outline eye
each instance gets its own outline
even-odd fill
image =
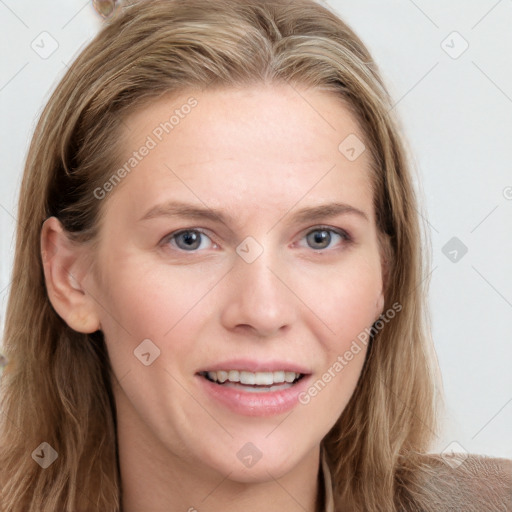
[[[163,244],[169,244],[180,250],[188,252],[194,252],[200,249],[206,249],[211,248],[216,245],[207,234],[198,229],[186,229],[172,233],[163,239]],[[306,234],[305,238],[308,245],[311,249],[320,250],[326,249],[333,245],[336,241],[340,242],[344,241],[347,243],[351,242],[351,238],[349,234],[343,230],[326,227],[321,226],[310,231]]]
[[[208,239],[212,245],[213,243],[210,238],[202,231],[194,229],[188,229],[186,230],[182,230],[172,234],[165,238],[164,243],[168,243],[168,242],[182,250],[190,252],[200,249],[208,248],[208,244],[203,243]]]
[[[351,240],[350,236],[345,231],[326,227],[319,227],[309,231],[305,238],[310,248],[320,250],[328,248],[334,240],[350,242]]]

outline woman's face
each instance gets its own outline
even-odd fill
[[[114,385],[120,436],[124,430],[158,461],[173,460],[223,474],[237,481],[255,481],[282,476],[310,456],[339,417],[353,393],[365,359],[366,345],[352,343],[383,312],[382,273],[369,173],[370,155],[362,145],[363,133],[338,99],[324,92],[300,90],[284,85],[185,94],[179,97],[164,97],[129,116],[121,143],[125,153],[125,171],[96,193],[100,201],[106,201],[96,261],[102,279],[89,272],[84,285],[97,302],[97,313],[117,381]],[[294,379],[294,372],[305,375],[295,383],[281,383],[284,378]]]

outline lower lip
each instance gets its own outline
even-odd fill
[[[299,395],[307,389],[311,375],[304,376],[299,381],[289,388],[277,391],[272,391],[257,393],[241,390],[217,384],[200,375],[195,376],[200,380],[201,385],[209,396],[235,413],[250,416],[258,416],[263,417],[281,414],[289,411],[299,404]]]

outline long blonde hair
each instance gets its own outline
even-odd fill
[[[402,311],[371,336],[366,361],[356,389],[342,415],[323,441],[333,479],[334,500],[355,511],[393,511],[413,504],[416,490],[415,470],[420,455],[427,452],[437,431],[438,368],[430,337],[421,246],[421,232],[408,155],[391,100],[377,68],[364,44],[334,12],[312,0],[279,1],[201,0],[150,0],[125,3],[77,58],[55,90],[40,117],[29,150],[20,193],[12,285],[8,302],[3,347],[8,363],[1,380],[0,455],[3,511],[37,512],[120,511],[121,489],[116,440],[116,416],[111,384],[111,370],[102,333],[82,334],[71,330],[52,308],[46,291],[40,251],[40,234],[43,221],[54,214],[76,241],[95,242],[99,219],[106,202],[97,200],[93,191],[102,186],[119,163],[120,153],[116,143],[124,118],[143,104],[169,92],[218,87],[237,88],[260,83],[318,88],[336,94],[353,112],[362,127],[367,148],[371,153],[375,211],[389,269],[386,280],[385,308],[398,303]],[[59,453],[56,463],[43,470],[30,455],[44,441]]]

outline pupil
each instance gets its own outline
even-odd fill
[[[325,230],[321,230],[323,231],[316,231],[310,234],[313,243],[321,245],[321,248],[324,248],[328,246],[330,242],[331,236],[329,232]]]
[[[197,248],[199,239],[199,237],[197,233],[191,231],[187,231],[187,232],[182,233],[182,239],[187,248]]]

